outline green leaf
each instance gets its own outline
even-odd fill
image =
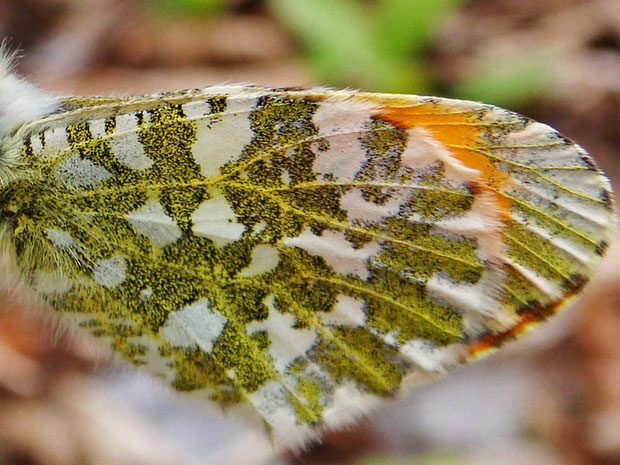
[[[224,9],[226,5],[225,0],[157,0],[151,3],[151,8],[161,14],[173,14],[194,15],[209,16],[217,13]]]
[[[273,10],[283,22],[300,40],[306,49],[310,63],[325,83],[340,86],[359,86],[369,90],[397,92],[419,92],[425,88],[425,76],[415,65],[402,58],[383,53],[375,41],[369,20],[360,1],[349,0],[271,0],[270,4]]]
[[[510,56],[482,65],[470,72],[468,77],[455,86],[455,95],[464,99],[488,102],[500,106],[513,106],[526,103],[543,95],[554,82],[554,73],[549,64],[551,60],[546,53],[535,53],[518,57]]]
[[[336,76],[345,74],[344,67],[340,64],[344,62],[355,67],[372,65],[374,59],[369,42],[369,25],[358,2],[349,0],[299,0],[292,2],[288,0],[270,0],[273,9],[289,29],[296,34],[303,44],[320,64],[323,72],[331,72]]]
[[[448,15],[456,10],[463,0],[380,0],[378,7],[378,12],[374,30],[374,36],[380,48],[384,53],[392,55],[403,55],[412,53],[421,54],[429,45],[440,24]]]

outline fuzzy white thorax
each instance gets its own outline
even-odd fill
[[[45,93],[30,83],[14,74],[12,70],[13,64],[13,55],[7,52],[4,46],[0,45],[0,138],[11,133],[25,123],[39,118],[55,110],[59,106],[58,99]]]

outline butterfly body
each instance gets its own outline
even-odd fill
[[[548,317],[581,289],[595,268],[612,235],[614,224],[609,183],[583,150],[548,127],[496,107],[447,99],[324,90],[295,90],[226,86],[131,98],[71,98],[46,100],[39,113],[1,132],[0,244],[15,259],[21,278],[67,321],[109,342],[116,352],[177,388],[225,406],[241,406],[253,412],[279,441],[297,446],[323,429],[348,423],[377,403],[492,349]],[[9,111],[0,105],[0,123]]]

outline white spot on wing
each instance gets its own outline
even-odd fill
[[[477,237],[481,234],[488,232],[497,233],[501,231],[501,224],[499,211],[493,202],[487,203],[487,215],[480,214],[484,212],[476,211],[475,206],[463,214],[457,216],[449,217],[438,221],[434,224],[438,228],[450,231],[456,234],[471,238]],[[484,193],[476,196],[476,203],[483,196]]]
[[[150,199],[144,206],[128,215],[127,219],[138,232],[146,236],[152,241],[154,246],[158,247],[173,243],[181,237],[182,233],[176,222],[164,212],[163,207],[159,201],[155,199]]]
[[[207,118],[207,119],[212,118],[211,113],[211,106],[208,101],[194,101],[187,103],[182,106],[183,112],[188,119]]]
[[[456,365],[460,362],[463,350],[462,344],[455,344],[444,347],[438,347],[428,341],[422,340],[410,340],[400,350],[400,354],[426,372],[442,374],[448,369]]]
[[[47,229],[46,234],[47,238],[58,248],[66,248],[71,246],[74,244],[74,240],[69,232],[53,229]]]
[[[227,110],[214,121],[209,119],[196,121],[197,130],[196,135],[196,141],[193,146],[192,151],[195,161],[201,168],[201,173],[207,177],[213,177],[219,175],[221,167],[227,163],[238,159],[246,145],[251,142],[253,135],[250,125],[249,113],[256,104],[256,99],[227,99]]]
[[[261,331],[265,331],[269,335],[271,342],[269,353],[273,359],[275,368],[279,372],[284,372],[287,366],[297,358],[305,355],[312,347],[316,340],[316,330],[300,329],[294,328],[296,321],[295,317],[291,314],[278,312],[274,307],[272,294],[265,299],[265,303],[270,310],[268,319],[264,321],[255,321],[247,325],[247,332],[250,334]]]
[[[214,241],[220,247],[224,246],[239,239],[245,230],[245,226],[237,221],[237,217],[224,196],[217,192],[216,195],[202,204],[194,213],[192,217],[194,234],[207,237]]]
[[[483,274],[480,280],[475,284],[460,282],[455,282],[440,273],[436,273],[427,281],[425,286],[429,297],[442,304],[450,306],[456,311],[468,317],[471,321],[464,331],[470,336],[476,336],[478,331],[484,330],[484,320],[490,318],[495,318],[496,329],[505,328],[514,323],[512,316],[506,315],[502,310],[502,306],[499,297],[506,275],[501,270],[493,270],[487,269]]]
[[[326,424],[332,428],[349,423],[358,417],[366,413],[381,402],[378,396],[362,391],[356,384],[349,380],[345,380],[335,390],[332,398],[323,413],[323,418]]]
[[[79,154],[71,154],[64,159],[57,167],[54,174],[57,179],[72,188],[87,187],[91,186],[111,177],[111,175],[105,168],[97,166],[91,161],[87,159],[83,159]]]
[[[278,265],[279,259],[278,251],[274,247],[267,245],[259,245],[253,250],[251,263],[239,275],[243,277],[248,277],[267,272],[272,270]]]
[[[385,203],[380,205],[373,202],[367,201],[363,198],[362,193],[359,189],[353,189],[341,196],[341,208],[347,212],[349,220],[355,220],[373,222],[378,222],[387,217],[391,217],[397,214],[401,205],[405,202],[408,195],[405,189],[400,189],[400,192],[393,194]]]
[[[319,317],[323,324],[328,325],[360,327],[365,325],[366,316],[363,309],[366,302],[343,294],[337,296],[337,302],[334,309],[330,312],[326,313],[319,313]]]
[[[207,353],[212,350],[214,341],[220,336],[228,320],[219,313],[212,311],[209,305],[209,301],[205,299],[201,301],[196,302],[170,314],[166,323],[162,329],[161,334],[166,341],[173,346],[186,348],[198,346]]]
[[[249,395],[249,400],[261,414],[266,422],[273,428],[274,438],[278,441],[291,445],[297,446],[303,444],[312,433],[312,429],[307,425],[300,425],[297,420],[297,416],[295,410],[291,404],[287,393],[281,384],[275,381],[268,381],[255,392]]]
[[[95,138],[99,138],[97,139],[103,138],[106,136],[105,127],[105,120],[101,119],[97,120],[94,120],[90,121],[90,129],[91,135]]]
[[[35,134],[30,139],[33,151],[36,154],[40,154],[43,150],[43,146],[39,134]]]
[[[326,230],[320,237],[316,235],[307,227],[302,234],[294,238],[284,238],[283,244],[290,247],[297,247],[302,249],[313,255],[322,257],[328,265],[338,272],[344,274],[353,274],[363,279],[367,279],[369,275],[367,264],[368,260],[380,251],[380,245],[374,241],[356,250],[346,238],[344,233]]]
[[[563,293],[556,283],[552,282],[526,267],[507,257],[503,257],[503,260],[532,284],[545,294],[551,298],[556,299],[561,297]]]
[[[532,122],[519,131],[512,131],[504,137],[503,143],[508,146],[530,146],[535,145],[548,139],[550,135],[556,133],[553,129],[546,125],[536,122]]]
[[[44,133],[45,141],[45,147],[46,151],[50,151],[54,152],[56,151],[60,152],[68,150],[69,146],[66,132],[64,127],[57,127],[49,130]]]
[[[114,134],[109,140],[110,147],[113,155],[119,162],[135,170],[144,170],[154,166],[154,161],[145,154],[143,146],[139,139],[138,132],[138,123],[134,114],[126,114],[120,115],[116,118],[116,126]]]
[[[101,260],[95,263],[93,274],[93,279],[102,286],[109,288],[115,287],[121,284],[126,278],[126,264],[125,259],[121,256],[118,255],[108,259]]]
[[[368,125],[371,120],[366,107],[342,102],[323,102],[317,109],[312,120],[318,129],[318,137],[325,137],[329,148],[323,152],[315,150],[317,154],[314,164],[314,172],[320,175],[331,174],[340,182],[350,182],[354,180],[355,176],[361,168],[367,157],[366,149],[362,147],[360,139],[362,131],[368,130]]]
[[[481,193],[476,196],[471,209],[463,214],[441,220],[435,223],[434,228],[439,231],[443,230],[448,231],[460,236],[476,239],[479,247],[478,252],[478,256],[483,260],[491,259],[501,261],[501,257],[505,249],[505,244],[501,232],[504,226],[501,220],[501,209],[497,204],[496,198],[490,193]]]

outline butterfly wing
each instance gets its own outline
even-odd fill
[[[108,339],[114,349],[178,389],[227,406],[239,406],[253,411],[280,442],[297,446],[323,429],[347,424],[382,400],[492,349],[554,313],[587,282],[614,232],[610,184],[583,150],[548,127],[495,107],[455,100],[346,92],[270,90],[250,87],[224,87],[125,100],[103,99],[66,101],[64,110],[24,127],[23,168],[2,199],[10,208],[10,240],[23,276],[51,306],[96,336]]]

